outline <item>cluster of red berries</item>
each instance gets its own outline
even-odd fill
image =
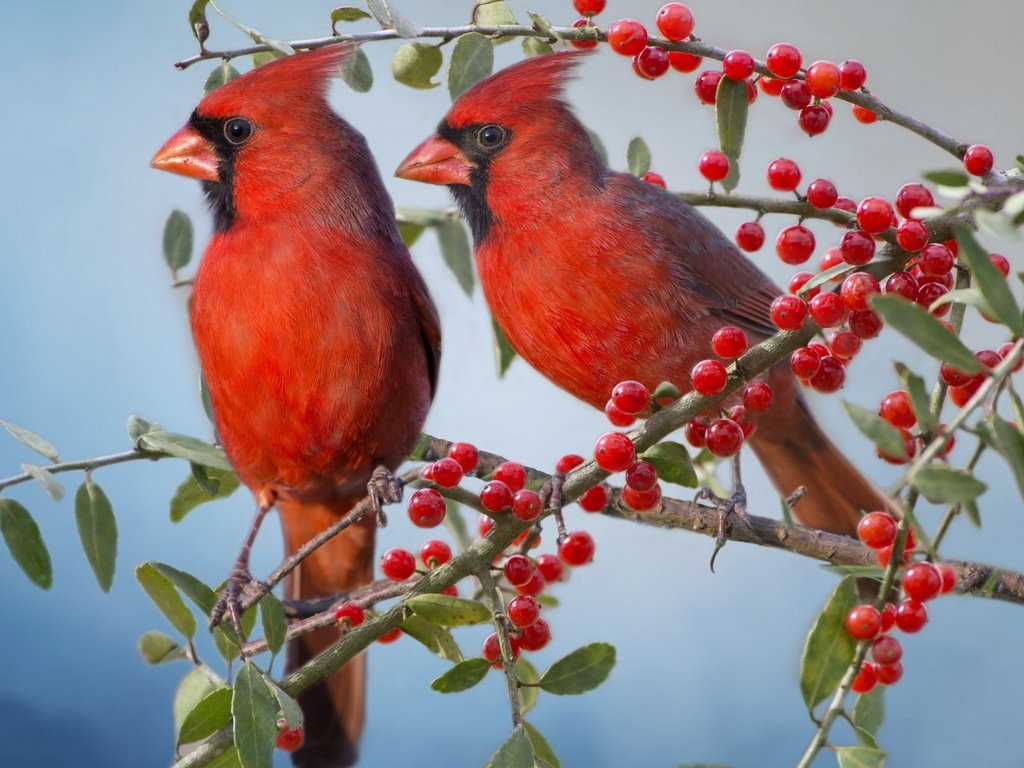
[[[871,642],[870,650],[872,661],[864,661],[851,689],[860,694],[870,692],[877,684],[892,685],[903,676],[902,648],[898,640],[888,633],[893,627],[905,633],[916,633],[924,627],[928,618],[926,603],[939,595],[951,592],[957,583],[956,571],[949,564],[920,561],[907,565],[902,575],[903,598],[898,605],[887,603],[882,610],[868,604],[859,605],[849,612],[845,620],[846,631],[854,640]],[[888,512],[871,512],[863,517],[858,526],[858,536],[865,545],[877,551],[879,562],[883,567],[888,564],[897,535],[897,523]],[[912,529],[908,531],[902,566],[910,562],[915,544],[913,540]]]
[[[655,507],[661,499],[662,492],[658,482],[657,470],[654,465],[637,457],[632,441],[623,433],[611,432],[603,435],[596,441],[594,453],[596,463],[603,469],[612,473],[625,472],[625,483],[622,490],[622,500],[630,508],[636,511],[643,511]],[[651,396],[647,387],[639,381],[622,381],[615,386],[605,409],[606,414],[613,425],[623,427],[631,425],[636,418],[651,413]],[[607,504],[607,489],[599,484],[580,497],[579,502],[586,511],[600,511]],[[562,466],[570,468],[584,460],[578,456],[565,456],[560,460],[558,470],[563,472]]]

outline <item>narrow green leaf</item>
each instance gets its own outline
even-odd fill
[[[520,686],[518,693],[521,714],[526,715],[537,703],[540,689],[534,685]],[[525,683],[537,683],[540,678],[539,673],[526,657],[521,657],[516,663],[515,667],[517,679]]]
[[[553,749],[543,735],[533,726],[525,720],[523,724],[532,747],[534,754],[535,765],[539,768],[560,768],[561,764]]]
[[[213,590],[193,575],[157,561],[151,561],[147,564],[167,579],[199,608],[205,614],[209,614],[217,601],[217,596]]]
[[[651,162],[651,152],[645,141],[640,136],[634,136],[629,142],[627,146],[626,159],[628,172],[637,177],[641,177],[647,173],[650,168]]]
[[[1024,499],[1024,435],[1016,428],[997,414],[993,413],[992,420],[996,448],[1006,461],[1012,471],[1020,493]]]
[[[843,576],[848,575],[852,575],[858,578],[871,578],[881,582],[884,572],[879,566],[840,565],[828,564],[824,564],[819,567],[826,571]]]
[[[32,450],[55,463],[60,461],[58,453],[55,447],[45,439],[25,428],[7,421],[0,419],[0,425],[14,437]]]
[[[242,768],[237,748],[232,744],[225,752],[212,759],[212,761],[208,763],[207,768]]]
[[[559,695],[579,694],[594,689],[606,679],[615,663],[615,648],[608,643],[594,642],[577,649],[553,664],[541,677],[539,681],[540,687],[547,692]]]
[[[176,735],[179,731],[187,716],[196,705],[200,701],[215,690],[222,687],[214,682],[211,670],[203,665],[192,669],[183,677],[176,690],[173,700],[174,730]]]
[[[210,496],[216,495],[219,489],[219,480],[215,477],[211,477],[207,470],[203,465],[190,462],[190,470],[192,476],[206,494]]]
[[[748,103],[747,83],[743,81],[735,81],[727,77],[722,77],[718,84],[716,100],[716,123],[720,148],[730,159],[729,175],[720,183],[728,193],[737,187],[739,179],[739,162],[747,123]]]
[[[227,622],[216,627],[213,632],[215,645],[225,662],[230,662],[240,656],[241,650],[238,638],[231,623]],[[242,612],[240,619],[243,637],[249,638],[255,626],[257,611],[257,607],[253,606]]]
[[[886,761],[886,753],[880,750],[865,746],[843,746],[834,749],[838,762],[839,768],[884,768]]]
[[[332,28],[332,33],[338,35],[336,25],[340,22],[352,22],[367,18],[372,18],[370,14],[359,8],[347,6],[333,8],[330,13],[330,17]]]
[[[876,686],[872,691],[866,694],[859,695],[852,713],[853,722],[855,726],[873,735],[877,733],[884,720],[884,686]]]
[[[537,37],[524,37],[521,44],[523,52],[526,56],[531,57],[553,53],[554,50],[551,45]],[[499,43],[509,38],[502,38],[495,42]]]
[[[856,644],[845,630],[845,617],[857,604],[859,599],[854,576],[846,576],[839,583],[815,622],[807,638],[801,662],[800,679],[801,692],[808,709],[812,711],[816,705],[829,696],[838,685],[853,659]]]
[[[208,37],[209,29],[205,13],[205,9],[210,0],[195,0],[191,6],[188,15],[188,19],[191,32],[202,46],[205,41]]]
[[[241,666],[234,684],[234,693],[231,704],[234,740],[243,768],[272,768],[274,750],[277,734],[277,707],[260,671],[248,660]]]
[[[401,206],[396,208],[396,218],[400,224],[406,222],[416,224],[426,227],[432,227],[449,217],[444,209],[436,209],[412,207]]]
[[[879,294],[870,296],[869,301],[872,307],[882,318],[885,322],[929,354],[942,361],[948,362],[958,370],[969,375],[981,372],[981,366],[973,354],[956,335],[947,329],[941,322],[922,307],[899,296]]]
[[[937,170],[928,172],[922,173],[923,178],[936,184],[951,187],[962,187],[967,186],[970,177],[962,171],[958,170]]]
[[[443,659],[457,663],[463,660],[463,654],[449,631],[426,620],[416,615],[410,615],[400,625],[404,632],[425,646],[433,653]]]
[[[474,10],[473,20],[475,24],[483,26],[493,26],[516,25],[516,19],[504,0],[479,0]],[[537,38],[524,38],[528,40]]]
[[[970,521],[975,527],[980,529],[982,527],[979,509],[975,501],[969,501],[963,503],[961,508],[965,513]]]
[[[816,274],[805,283],[798,292],[798,295],[806,298],[808,293],[814,289],[825,284],[843,277],[848,273],[856,272],[858,267],[843,262],[832,267],[826,270]]]
[[[135,572],[136,578],[147,594],[158,608],[177,630],[190,639],[194,637],[196,624],[194,616],[184,603],[170,579],[159,571],[152,562],[145,562],[138,566]]]
[[[473,32],[459,36],[456,40],[452,51],[446,79],[450,97],[453,101],[478,82],[492,73],[494,60],[494,45],[490,39],[478,33]]]
[[[686,448],[678,442],[664,441],[653,446],[641,454],[640,458],[652,464],[656,468],[659,479],[685,487],[692,488],[697,486],[697,476],[690,456]]]
[[[368,92],[372,87],[374,79],[370,61],[363,49],[359,48],[341,64],[340,77],[353,90],[358,93]]]
[[[597,133],[589,129],[586,129],[592,144],[600,159],[603,165],[607,165],[608,161],[608,155],[607,150],[603,142],[597,134]]]
[[[968,228],[958,224],[955,228],[960,254],[967,262],[975,282],[992,308],[996,318],[1005,325],[1017,336],[1024,335],[1024,319],[1005,278],[999,270],[992,262],[986,250],[982,248]]]
[[[910,477],[910,481],[929,501],[945,503],[973,501],[987,489],[987,485],[963,470],[936,465],[925,465],[916,470]]]
[[[791,508],[785,497],[780,497],[780,512],[783,523],[786,528],[792,528],[794,525],[794,521]]]
[[[286,54],[280,51],[274,50],[272,51],[263,51],[257,52],[252,55],[254,69],[271,62],[284,57]]]
[[[558,38],[550,22],[545,17],[538,13],[530,11],[526,11],[533,23],[533,27],[538,31],[543,33],[551,39]]]
[[[895,458],[903,459],[907,458],[905,445],[903,439],[893,426],[875,413],[869,410],[843,400],[842,405],[858,430],[874,443],[882,452]]]
[[[488,768],[535,768],[535,757],[532,745],[524,727],[520,725],[515,727],[510,735],[494,754],[488,764]]]
[[[163,232],[163,253],[165,261],[173,273],[186,266],[192,258],[194,235],[191,220],[184,212],[174,209],[166,220]]]
[[[101,588],[105,592],[110,590],[115,570],[118,536],[116,521],[111,504],[102,489],[89,478],[77,490],[75,501],[75,513],[80,539],[87,558]]]
[[[403,241],[407,248],[411,248],[422,234],[425,229],[422,225],[399,221],[398,224],[399,233]]]
[[[491,614],[487,607],[478,601],[442,594],[421,594],[408,598],[406,604],[412,611],[426,620],[436,625],[449,627],[482,623],[490,620]]]
[[[162,429],[162,426],[137,415],[131,415],[126,422],[126,430],[133,442],[137,443],[140,438],[147,433],[156,429]]]
[[[190,512],[202,504],[231,496],[240,486],[240,482],[235,472],[203,467],[208,481],[216,483],[216,492],[212,494],[202,487],[194,474],[190,474],[178,487],[170,502],[170,518],[172,522],[179,522]],[[202,466],[193,463],[193,467]]]
[[[215,69],[211,71],[204,84],[204,95],[207,95],[226,83],[240,76],[240,74],[227,60],[223,60]]]
[[[1001,238],[1013,240],[1019,239],[1019,234],[1016,227],[1009,217],[983,208],[977,208],[973,215],[979,230]]]
[[[139,445],[144,449],[161,452],[209,467],[226,471],[233,471],[222,449],[193,437],[164,430],[153,430],[142,435],[138,440]]]
[[[460,220],[450,217],[446,217],[437,223],[436,230],[442,257],[446,264],[454,275],[467,296],[472,297],[474,285],[474,277],[471,250],[467,234]]]
[[[37,465],[27,464],[21,464],[21,470],[37,481],[47,494],[55,501],[62,501],[65,491],[63,484],[57,479],[55,475],[45,468]]]
[[[282,603],[271,593],[266,593],[259,601],[260,612],[264,637],[272,654],[276,655],[284,644],[287,631],[287,621]]]
[[[464,691],[473,687],[483,680],[491,666],[490,662],[480,657],[474,657],[458,663],[446,672],[433,680],[430,687],[435,691],[442,693],[451,693]]]
[[[156,665],[171,661],[187,658],[185,650],[168,636],[158,631],[149,631],[140,637],[138,648],[144,660],[151,665]]]
[[[12,499],[0,498],[0,532],[14,560],[33,583],[46,591],[52,584],[52,566],[49,554],[36,523],[26,508]]]
[[[938,425],[938,421],[930,410],[930,398],[925,385],[924,379],[911,371],[903,364],[898,361],[895,365],[897,373],[910,400],[912,408],[920,428],[927,433],[933,433]]]
[[[178,732],[177,744],[188,744],[200,741],[208,737],[228,723],[231,718],[233,693],[231,688],[217,688],[198,701],[185,717]]]
[[[515,358],[517,353],[498,324],[496,319],[492,316],[492,333],[495,352],[496,362],[499,378],[503,376]]]
[[[288,727],[294,729],[301,725],[303,721],[302,711],[296,700],[284,691],[268,677],[264,676],[264,681],[267,685],[271,693],[275,697],[279,709],[282,716],[285,720]]]
[[[1002,212],[1007,216],[1014,220],[1019,214],[1024,213],[1024,191],[1013,194],[1003,202]]]
[[[657,402],[662,399],[666,399],[674,400],[679,398],[681,394],[676,386],[670,382],[661,381],[651,395],[651,400]]]
[[[398,82],[411,87],[425,89],[437,87],[441,83],[431,80],[440,69],[443,58],[441,51],[434,45],[416,42],[402,45],[393,56],[391,64],[393,77]]]
[[[880,749],[879,743],[875,735],[851,723],[852,728],[860,743],[860,745],[874,749]],[[878,686],[875,690],[880,690],[882,686]]]
[[[424,31],[420,26],[397,11],[385,0],[366,0],[367,7],[374,15],[383,28],[393,28],[400,37],[407,38],[417,37]]]

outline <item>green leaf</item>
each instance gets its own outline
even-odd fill
[[[904,364],[897,362],[895,366],[898,375],[908,396],[919,427],[926,433],[931,433],[935,431],[938,425],[938,421],[932,413],[930,407],[930,397],[926,389],[924,379],[911,371]]]
[[[743,81],[735,81],[727,77],[722,77],[718,84],[716,100],[716,122],[720,148],[729,157],[730,167],[727,177],[720,183],[728,193],[737,187],[739,180],[739,163],[747,122],[748,102],[747,83]]]
[[[1014,220],[1019,214],[1024,213],[1024,191],[1013,194],[1003,202],[1002,212],[1007,216]]]
[[[504,375],[515,358],[517,353],[498,324],[496,319],[492,316],[492,334],[498,372],[499,378],[504,376]]]
[[[551,24],[545,17],[538,13],[530,11],[526,11],[532,21],[534,29],[545,34],[550,39],[558,38]]]
[[[238,637],[232,625],[230,622],[217,626],[214,630],[214,641],[219,653],[226,662],[230,662],[240,656],[241,650]],[[242,612],[240,619],[243,635],[249,638],[255,626],[257,610],[255,605]]]
[[[75,500],[75,513],[80,539],[87,558],[101,588],[105,592],[110,589],[115,571],[118,535],[114,513],[108,498],[100,487],[88,477],[78,489]]]
[[[559,695],[579,694],[594,689],[606,679],[615,663],[615,648],[608,643],[594,642],[577,649],[553,664],[541,677],[539,681],[540,687],[547,692]]]
[[[459,36],[456,40],[453,48],[447,73],[447,85],[450,97],[453,101],[478,82],[490,75],[493,69],[494,57],[494,45],[490,39],[478,33],[472,32]]]
[[[843,746],[834,749],[838,762],[839,768],[884,768],[886,759],[886,753],[880,750],[865,746]]]
[[[972,501],[987,490],[987,485],[963,470],[936,465],[926,465],[917,469],[909,478],[912,485],[931,501],[948,503]]]
[[[968,264],[976,285],[981,291],[992,308],[995,317],[1012,331],[1016,337],[1024,334],[1024,319],[1005,278],[999,270],[992,262],[986,250],[982,248],[968,228],[958,224],[955,228],[960,255]]]
[[[211,760],[207,765],[207,768],[242,768],[237,748],[232,744],[227,750]]]
[[[884,686],[877,686],[870,692],[859,696],[853,709],[852,718],[855,726],[873,735],[877,733],[884,720]]]
[[[853,660],[856,644],[845,630],[845,616],[859,603],[855,577],[846,576],[839,583],[815,622],[807,638],[801,662],[800,679],[801,692],[808,709],[812,711],[816,705],[829,696],[836,688]]]
[[[406,604],[412,611],[426,620],[434,624],[447,627],[476,624],[486,622],[491,619],[491,614],[487,607],[478,601],[442,594],[420,594],[407,599]]]
[[[205,614],[209,614],[217,601],[217,597],[213,590],[194,576],[188,573],[157,561],[150,561],[145,565],[149,565],[168,580],[197,606]]]
[[[284,57],[286,54],[280,51],[273,50],[271,51],[263,51],[257,52],[252,55],[254,69],[271,62]]]
[[[455,276],[466,295],[472,297],[474,285],[474,276],[470,244],[465,230],[460,220],[452,217],[445,217],[436,224],[438,242],[443,260]]]
[[[286,722],[287,727],[294,729],[301,725],[303,721],[302,711],[296,700],[280,688],[275,682],[264,676],[264,680],[273,696],[276,698],[279,709]]]
[[[271,592],[263,595],[258,604],[260,609],[264,637],[272,654],[276,655],[284,644],[287,631],[287,621],[282,603]]]
[[[626,154],[626,159],[628,172],[637,177],[641,177],[647,173],[650,168],[651,162],[651,152],[645,141],[640,136],[634,136],[628,143]]]
[[[690,456],[686,448],[678,442],[664,441],[653,446],[641,454],[640,458],[652,464],[656,468],[659,479],[685,487],[692,488],[697,486],[697,476]]]
[[[411,615],[402,621],[400,626],[404,632],[425,646],[433,653],[443,659],[457,663],[463,661],[463,654],[449,631],[426,620],[416,615]]]
[[[589,129],[586,129],[592,144],[600,159],[603,165],[607,165],[608,161],[608,154],[605,145],[597,134],[597,133]]]
[[[890,456],[900,459],[908,458],[904,441],[900,434],[892,425],[870,410],[861,407],[843,400],[842,405],[858,430],[874,443],[881,451]]]
[[[424,43],[415,42],[402,45],[393,56],[391,64],[393,77],[398,82],[411,87],[424,89],[437,87],[440,83],[431,80],[439,71],[443,58],[442,53],[436,46]]]
[[[968,185],[969,177],[965,172],[958,170],[952,169],[950,170],[939,170],[922,173],[923,178],[936,184],[951,187],[963,187]]]
[[[1019,239],[1019,234],[1015,225],[1007,216],[981,208],[977,208],[973,215],[979,230],[1001,238],[1014,240]]]
[[[240,76],[240,74],[227,60],[223,60],[215,69],[211,71],[204,84],[204,95],[207,95],[226,83]]]
[[[350,56],[344,60],[340,68],[340,77],[353,90],[359,93],[367,93],[373,86],[373,73],[369,59],[363,49],[359,48]]]
[[[408,38],[418,37],[424,31],[420,26],[392,8],[386,0],[366,0],[367,7],[374,15],[383,28],[393,28],[399,37]]]
[[[560,761],[551,746],[540,732],[532,725],[524,721],[523,724],[532,747],[534,754],[535,765],[539,768],[560,768]]]
[[[676,386],[670,382],[661,381],[651,395],[651,400],[656,401],[667,398],[671,400],[679,399],[681,393]]]
[[[504,0],[479,0],[476,5],[473,16],[474,23],[481,26],[494,26],[515,25],[517,21]],[[524,38],[524,40],[529,39],[537,38]]]
[[[997,414],[993,413],[992,420],[996,448],[1006,460],[1012,471],[1020,493],[1024,499],[1024,435],[1016,428]]]
[[[193,227],[190,218],[182,211],[176,209],[171,212],[166,221],[163,232],[163,253],[165,261],[172,272],[176,274],[179,269],[187,266],[192,256],[194,237]]]
[[[785,497],[780,497],[780,511],[783,524],[786,528],[792,528],[794,525],[794,520],[792,514],[792,510],[790,505]]]
[[[173,701],[174,729],[175,735],[179,732],[187,716],[202,699],[222,686],[214,682],[211,670],[204,666],[198,666],[189,671],[183,678],[176,689]]]
[[[216,485],[216,491],[212,494],[204,489],[194,474],[190,474],[178,487],[170,502],[170,518],[172,522],[179,522],[190,512],[197,507],[205,503],[230,496],[240,487],[240,481],[234,472],[204,467],[205,474],[209,483]],[[193,463],[193,467],[202,466]]]
[[[25,428],[7,421],[0,419],[0,425],[14,437],[32,450],[55,463],[60,461],[58,453],[54,446],[45,439]]]
[[[958,370],[969,375],[981,372],[981,365],[959,338],[926,310],[915,303],[898,296],[878,294],[874,294],[869,299],[872,309],[880,315],[885,322],[929,354],[942,361],[948,362]]]
[[[188,15],[188,19],[191,32],[200,44],[201,47],[208,37],[209,29],[205,13],[205,9],[210,0],[195,0],[191,6]]]
[[[158,570],[152,562],[145,562],[138,566],[135,572],[136,578],[147,594],[157,607],[178,631],[190,639],[194,637],[196,625],[194,616],[184,603],[177,590],[169,578]]]
[[[138,650],[147,664],[156,665],[171,661],[187,658],[185,650],[167,635],[157,631],[150,631],[142,635],[138,644]]]
[[[217,688],[198,701],[185,717],[178,732],[177,744],[188,744],[200,741],[208,737],[228,723],[231,719],[233,694],[231,688]]]
[[[435,691],[442,693],[450,693],[459,692],[470,689],[483,680],[491,666],[491,662],[481,657],[475,657],[459,662],[446,672],[432,681],[430,687]]]
[[[532,745],[523,725],[515,726],[510,735],[494,754],[488,764],[488,768],[535,768],[535,757]]]
[[[523,52],[526,56],[531,57],[553,53],[553,49],[551,45],[537,37],[524,37],[521,44]],[[500,38],[495,44],[502,42],[509,38]]]
[[[37,465],[27,464],[21,464],[21,470],[27,474],[39,483],[46,493],[55,501],[59,501],[63,499],[65,491],[63,485],[55,476],[55,475],[45,468]]]
[[[520,686],[518,693],[521,714],[526,715],[536,704],[539,697],[539,688],[534,685]],[[536,669],[527,658],[521,657],[516,663],[515,668],[517,677],[521,682],[533,684],[539,681],[540,676]]]
[[[827,283],[844,276],[848,273],[857,272],[858,267],[843,262],[821,272],[816,274],[805,283],[797,293],[806,299],[808,293],[814,289]]]
[[[26,508],[12,499],[0,499],[0,532],[14,560],[33,583],[46,591],[52,584],[52,566],[49,554],[36,523]]]
[[[241,666],[234,684],[234,693],[231,704],[231,713],[233,720],[234,743],[238,747],[240,760],[243,768],[272,768],[274,750],[277,734],[277,707],[261,672],[248,660]]]
[[[884,575],[883,569],[878,566],[853,565],[824,564],[819,567],[826,571],[840,575],[852,575],[858,578],[869,578],[881,581]]]
[[[415,224],[399,221],[398,224],[399,234],[407,248],[411,248],[423,233],[425,227]]]
[[[162,426],[137,415],[131,415],[126,422],[126,430],[133,442],[137,442],[142,436],[155,429],[162,429]]]
[[[359,8],[347,6],[333,8],[330,13],[330,17],[332,28],[332,33],[338,35],[336,25],[340,22],[352,22],[367,18],[372,18],[370,14]]]
[[[155,430],[143,434],[138,440],[139,446],[144,449],[161,452],[209,467],[226,471],[233,471],[222,449],[193,437],[164,430]]]
[[[980,529],[982,527],[979,509],[975,501],[969,501],[962,504],[962,508],[970,521],[975,527]]]

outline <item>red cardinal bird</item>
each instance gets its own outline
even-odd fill
[[[484,292],[496,320],[517,352],[542,374],[572,394],[601,409],[618,381],[637,379],[652,390],[663,380],[688,386],[692,365],[710,356],[710,338],[723,324],[739,325],[756,342],[774,333],[769,314],[771,301],[782,292],[704,216],[663,189],[605,167],[584,128],[561,97],[565,81],[581,55],[569,52],[528,59],[491,76],[459,97],[434,135],[407,156],[397,171],[398,177],[448,185],[473,230],[476,262]],[[761,417],[751,444],[779,492],[787,495],[803,484],[809,490],[794,511],[805,524],[849,535],[854,533],[860,510],[882,508],[883,497],[840,452],[814,421],[787,367],[780,365],[766,375],[774,390],[775,406]]]
[[[337,520],[384,477],[380,468],[395,469],[419,435],[436,386],[440,337],[437,312],[396,228],[393,206],[363,137],[328,107],[326,93],[329,78],[355,49],[339,45],[283,58],[233,80],[205,97],[187,122],[152,159],[154,167],[201,180],[216,226],[195,278],[191,309],[192,330],[209,391],[216,426],[231,464],[258,500],[257,522],[275,502],[280,512],[289,553]],[[332,766],[353,764],[365,713],[365,657],[360,657],[302,697],[306,743],[293,757],[298,765]],[[304,598],[348,591],[372,580],[375,522],[369,515],[305,559],[290,586],[291,597]],[[339,637],[336,630],[321,630],[292,645],[293,667],[322,651]],[[252,531],[232,580],[235,593],[248,576],[247,563]]]

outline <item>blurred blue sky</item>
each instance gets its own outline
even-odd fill
[[[189,117],[211,63],[177,73],[170,64],[196,47],[185,22],[189,2],[117,2],[98,4],[21,3],[6,10],[0,146],[5,149],[0,197],[0,314],[6,371],[0,380],[0,416],[46,435],[68,460],[129,448],[124,419],[136,412],[184,433],[209,435],[196,392],[197,371],[184,312],[184,292],[172,290],[159,250],[162,222],[175,206],[193,216],[200,245],[210,229],[197,184],[148,169],[150,155]],[[742,766],[782,766],[794,763],[812,732],[795,681],[804,635],[835,581],[812,562],[733,544],[719,557],[717,576],[708,573],[709,539],[580,516],[574,508],[569,524],[586,526],[598,540],[597,562],[554,591],[564,604],[549,615],[556,641],[536,658],[540,667],[588,640],[608,640],[619,648],[619,663],[606,685],[578,699],[543,696],[531,718],[569,766],[669,765],[702,761]],[[171,696],[185,665],[146,668],[134,648],[144,630],[169,627],[134,582],[133,567],[147,558],[170,562],[214,584],[226,575],[252,514],[247,494],[200,509],[177,526],[168,521],[167,501],[188,467],[170,461],[105,469],[95,475],[112,500],[120,529],[118,571],[110,594],[99,591],[78,545],[70,498],[55,504],[34,486],[8,492],[33,511],[55,560],[54,588],[40,593],[0,551],[0,579],[6,588],[0,683],[0,764],[145,766],[169,764],[172,754]],[[698,34],[714,44],[762,53],[781,39],[800,45],[806,60],[859,58],[868,66],[868,85],[891,103],[970,141],[988,143],[1004,168],[1021,149],[1019,88],[1021,5],[995,1],[968,9],[952,0],[811,5],[793,0],[765,4],[693,0]],[[1020,608],[953,597],[935,603],[926,632],[906,638],[905,679],[887,695],[888,720],[880,735],[894,766],[1020,766],[1024,758],[1018,730],[1024,625]],[[445,337],[442,383],[427,429],[548,468],[562,452],[585,452],[606,425],[603,416],[555,389],[519,361],[497,381],[482,296],[468,300],[442,266],[429,234],[413,250],[441,311]],[[408,639],[370,651],[370,707],[364,765],[482,765],[508,729],[499,676],[466,694],[440,699],[427,684],[447,666]],[[587,62],[569,93],[585,122],[600,134],[619,168],[627,138],[641,132],[671,189],[701,189],[695,158],[715,144],[712,112],[693,99],[689,75],[641,83],[626,60],[604,51]],[[937,149],[889,125],[860,126],[841,104],[829,132],[811,141],[798,131],[793,114],[762,97],[752,109],[741,192],[767,193],[761,168],[781,154],[798,160],[807,179],[826,175],[851,197],[893,193],[922,170],[954,164]],[[414,92],[391,81],[387,62],[397,43],[367,48],[378,81],[367,95],[336,86],[331,100],[368,137],[398,205],[447,206],[444,190],[390,179],[393,168],[433,127],[449,105],[444,89]],[[983,531],[958,521],[946,553],[1020,569],[1024,514],[1005,469],[990,460],[980,470],[991,489],[982,501]],[[893,354],[931,377],[936,367],[887,333],[855,361],[842,397],[870,407],[898,383],[888,362]],[[330,3],[261,1],[226,5],[231,14],[281,40],[327,34]],[[812,399],[823,422],[881,485],[897,475],[844,420],[837,397]],[[463,24],[472,2],[395,0],[421,24]],[[777,498],[751,458],[746,474],[753,513],[776,514]],[[269,572],[281,554],[277,526],[269,523],[258,541],[253,573]],[[0,432],[0,477],[36,457]],[[651,22],[660,2],[610,2],[602,23],[627,14]],[[417,546],[423,536],[396,513],[381,545]],[[574,19],[569,0],[528,3],[557,23]],[[238,44],[241,36],[212,14],[211,47]],[[717,211],[710,214],[729,233],[749,214]],[[780,281],[789,274],[766,250],[754,257]],[[984,344],[991,327],[971,321],[969,341]],[[517,42],[499,48],[499,64],[520,58]],[[1020,244],[997,244],[1019,271]],[[838,230],[815,225],[823,249]],[[474,652],[481,637],[467,631],[464,649]],[[69,498],[82,478],[65,474]],[[937,510],[925,507],[922,518],[934,525]],[[770,216],[768,232],[790,222]],[[520,19],[528,5],[512,0]]]

